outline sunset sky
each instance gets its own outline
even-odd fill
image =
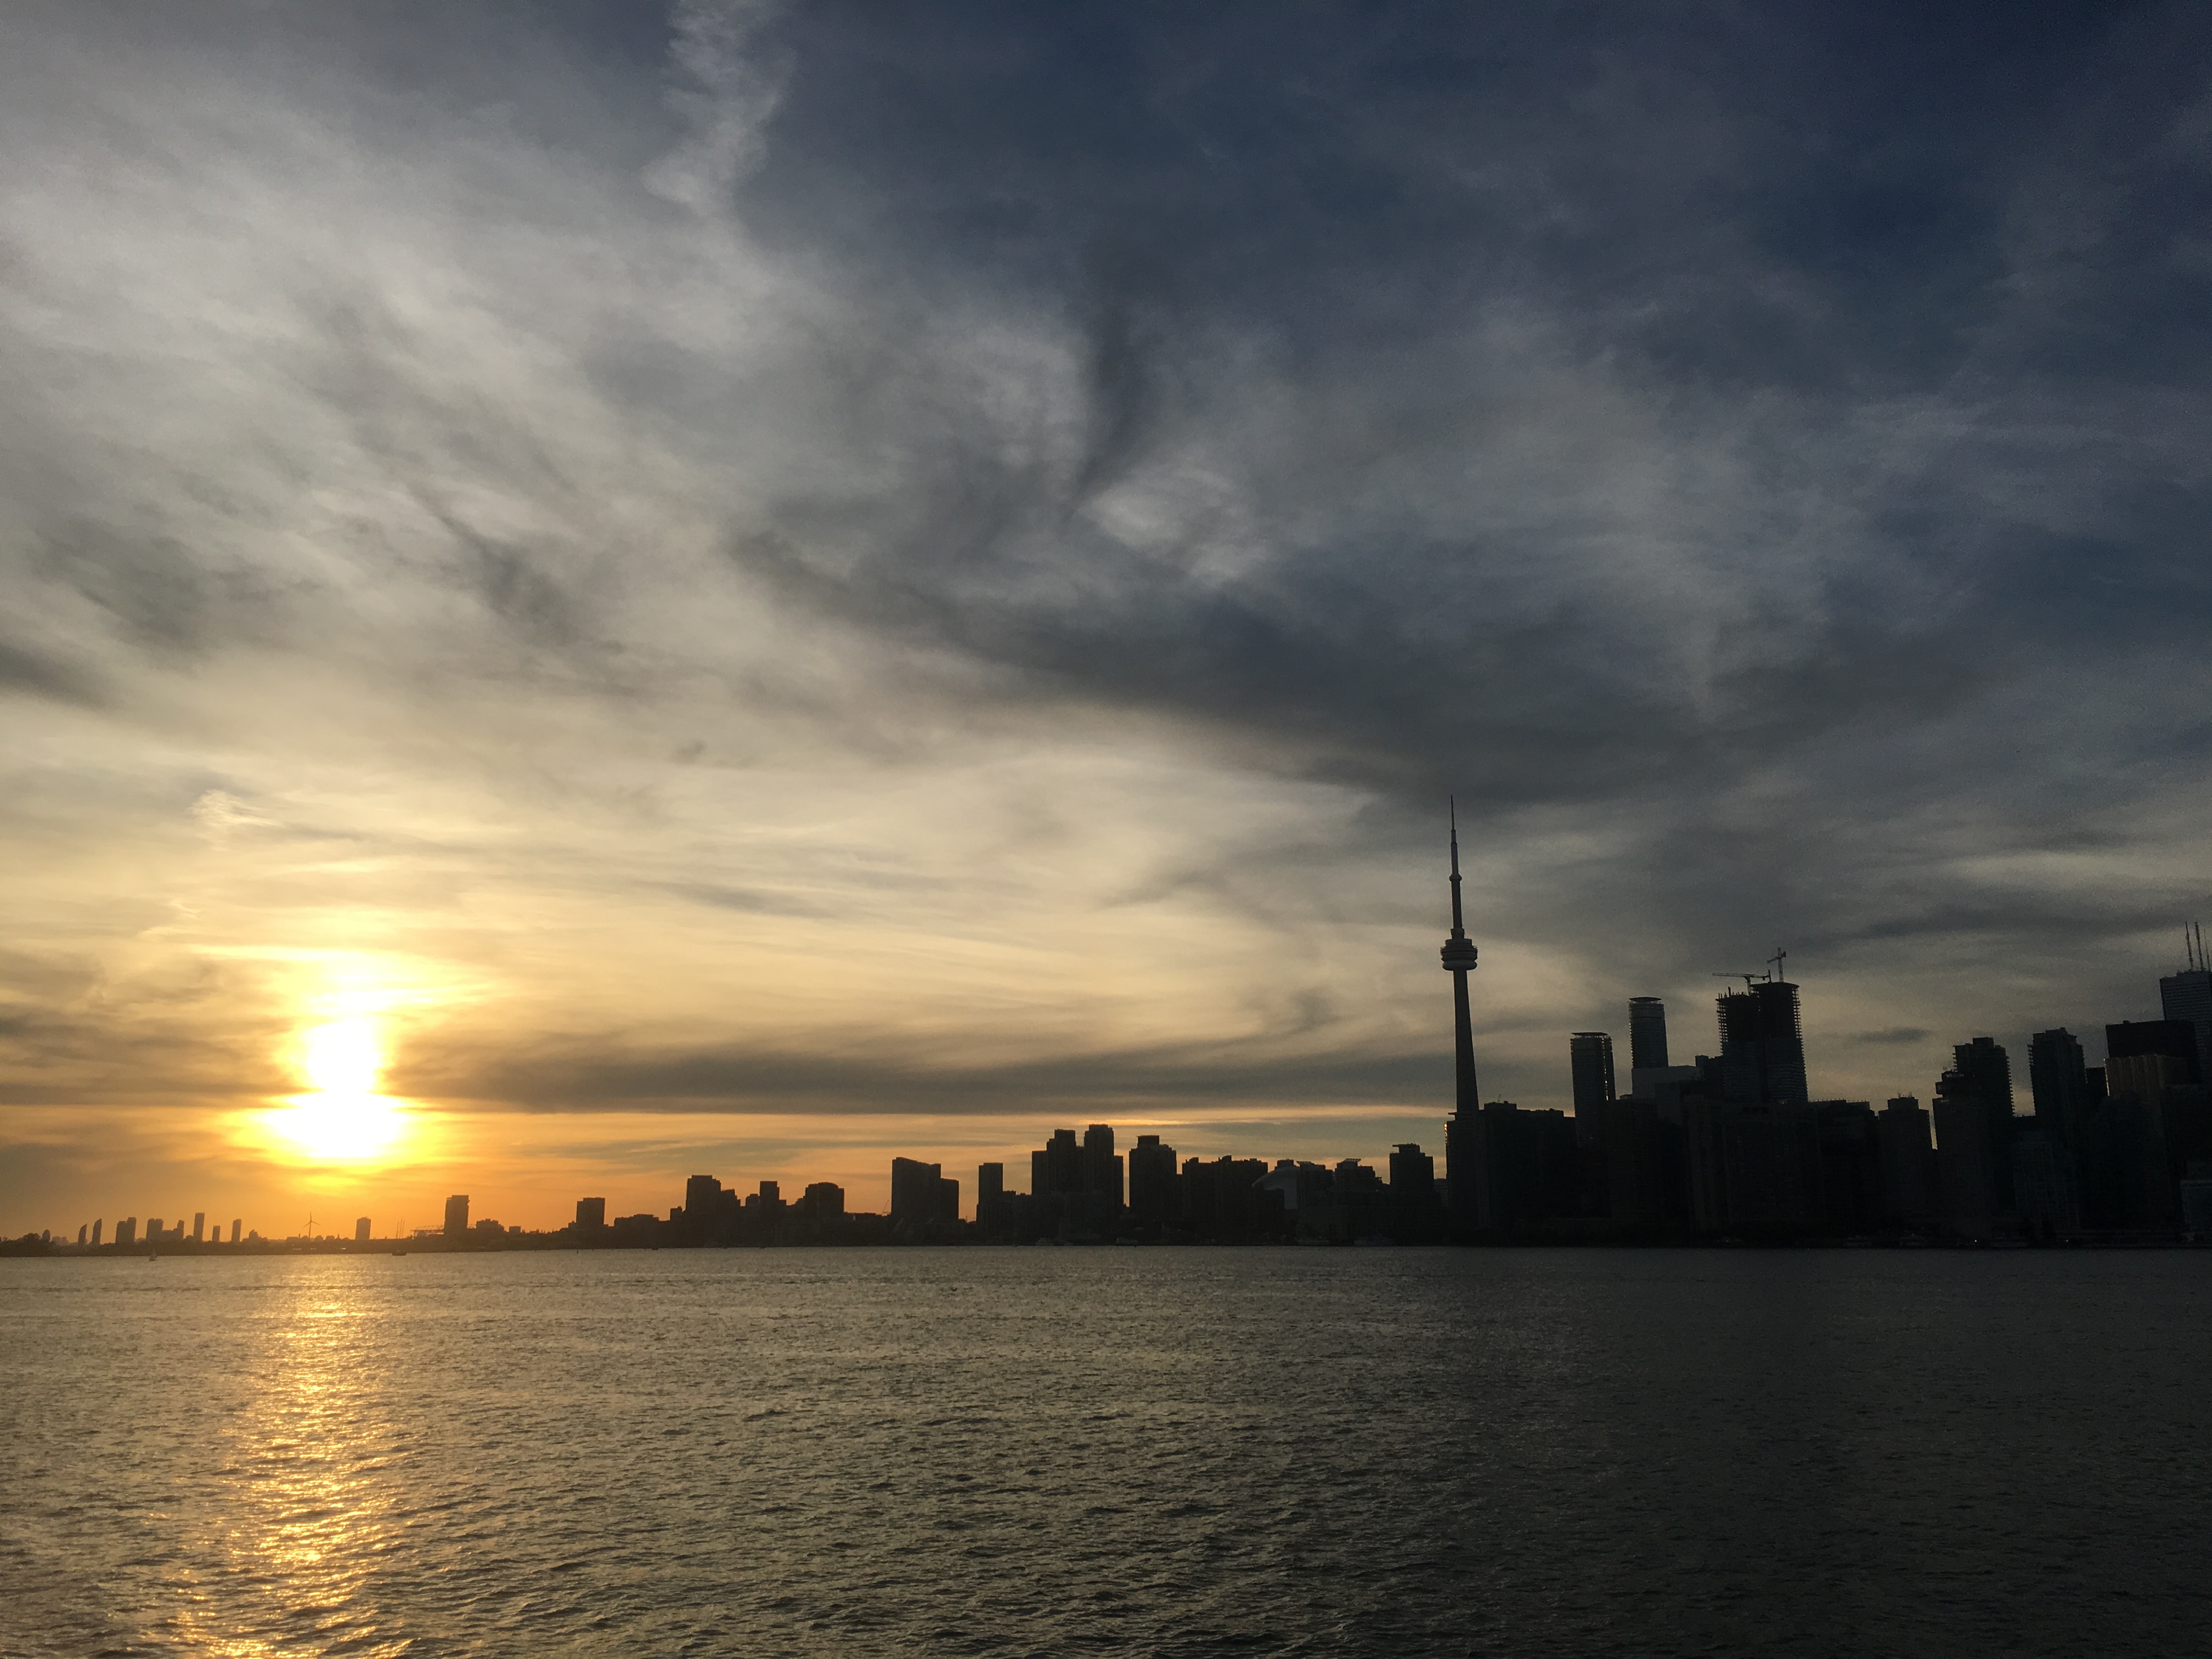
[[[1459,799],[1485,1095],[1564,1106],[1569,1031],[1626,1028],[1627,996],[1666,996],[1677,1055],[1713,1051],[1713,978],[1789,949],[1816,1095],[1929,1094],[1954,1042],[1985,1032],[2021,1051],[2030,1030],[2154,1016],[2187,917],[2211,920],[2212,10],[2197,5],[717,4],[14,3],[0,27],[0,1232],[201,1211],[271,1234],[430,1224],[448,1191],[507,1223],[559,1225],[580,1194],[665,1212],[688,1175],[843,1182],[854,1208],[881,1208],[895,1152],[973,1168],[1093,1120],[1162,1133],[1185,1154],[1379,1158],[1398,1139],[1440,1146],[1451,1085],[1443,811]]]

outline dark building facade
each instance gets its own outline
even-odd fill
[[[1880,1164],[1884,1225],[1903,1231],[1928,1231],[1936,1226],[1940,1218],[1936,1165],[1929,1115],[1916,1097],[1904,1096],[1889,1098],[1876,1121],[1877,1153]]]
[[[944,1178],[940,1164],[896,1157],[892,1162],[890,1215],[893,1224],[921,1229],[938,1224],[957,1222],[960,1217],[957,1179]]]
[[[1809,1097],[1800,1026],[1799,987],[1784,980],[1748,983],[1743,991],[1723,993],[1717,1001],[1722,1044],[1721,1078],[1724,1099],[1741,1104],[1777,1104],[1803,1102]]]
[[[2160,979],[2161,1010],[2166,1020],[2187,1024],[2195,1034],[2198,1082],[2212,1085],[2212,961],[2207,961],[2201,927],[2187,933],[2186,965],[2179,973]]]
[[[1176,1152],[1156,1133],[1141,1134],[1127,1156],[1128,1207],[1131,1224],[1143,1231],[1157,1230],[1171,1223],[1180,1214]]]
[[[1669,1063],[1664,1002],[1657,997],[1642,996],[1629,1000],[1631,1057],[1631,1070],[1666,1067]]]
[[[1594,1144],[1601,1134],[1604,1106],[1616,1093],[1613,1046],[1610,1035],[1601,1030],[1571,1033],[1570,1042],[1571,1081],[1577,1139],[1585,1145]]]

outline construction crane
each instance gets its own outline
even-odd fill
[[[1778,945],[1774,955],[1768,959],[1765,973],[1720,972],[1711,973],[1708,976],[1743,980],[1747,992],[1760,983],[1772,983],[1780,981],[1784,964],[1788,953]]]

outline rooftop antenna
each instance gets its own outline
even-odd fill
[[[1449,825],[1450,870],[1449,880],[1452,902],[1452,938],[1458,940],[1464,938],[1461,896],[1462,878],[1459,867],[1459,854],[1456,838],[1455,796],[1448,796],[1448,811]]]

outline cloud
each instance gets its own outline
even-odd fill
[[[474,1107],[934,1112],[1128,1100],[1409,1105],[1437,1091],[1437,802],[1462,799],[1489,1079],[1529,1104],[1565,1094],[1564,1033],[1614,1023],[1631,993],[1702,1005],[1711,975],[1790,943],[1826,1089],[1867,1093],[1873,1040],[2137,1012],[2170,920],[2205,900],[2205,362],[2201,19],[2181,7],[2004,22],[1856,9],[1589,19],[1571,11],[1231,14],[684,4],[665,20],[585,9],[18,9],[0,27],[0,568],[9,896],[22,962],[85,963],[101,995],[3,963],[19,1100],[193,1100],[285,1087],[275,1046],[332,999],[382,998],[403,1073]]]

